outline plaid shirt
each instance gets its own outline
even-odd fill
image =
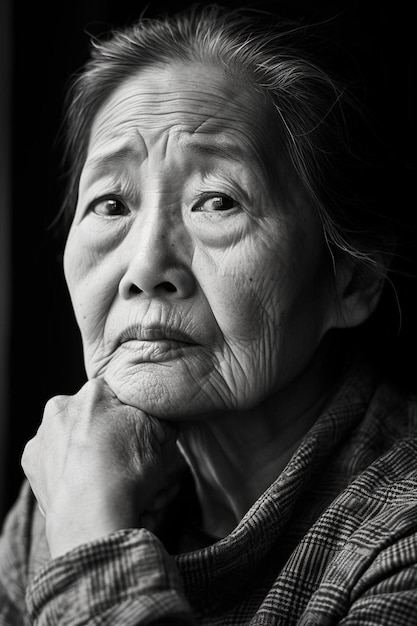
[[[26,482],[14,508],[9,514],[0,543],[0,623],[15,626],[22,624],[57,625],[93,624],[107,625],[166,624],[320,626],[394,626],[417,625],[417,399],[401,393],[388,383],[378,383],[369,370],[361,370],[350,376],[305,438],[284,471],[254,505],[230,535],[200,550],[170,555],[160,539],[146,529],[126,529],[81,546],[56,559],[49,560],[42,520]]]

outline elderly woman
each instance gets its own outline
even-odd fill
[[[66,205],[72,220],[64,255],[65,275],[82,337],[88,381],[75,396],[57,396],[48,401],[38,433],[24,448],[23,466],[27,479],[5,525],[0,552],[0,620],[2,624],[271,624],[292,625],[415,624],[417,593],[417,534],[416,403],[385,380],[362,351],[356,349],[349,330],[363,324],[377,307],[389,263],[390,243],[376,224],[370,231],[351,181],[353,154],[345,133],[347,97],[339,83],[293,46],[298,30],[265,23],[260,16],[210,7],[156,20],[144,19],[94,44],[91,58],[74,82],[68,110],[69,185]]]

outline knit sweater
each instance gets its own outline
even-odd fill
[[[50,559],[44,532],[44,522],[26,481],[6,521],[0,541],[0,625],[38,624],[44,626],[95,624],[117,626],[164,624],[319,626],[417,626],[417,397],[394,387],[365,366],[358,364],[338,388],[331,402],[302,441],[287,466],[228,536],[186,553],[176,550],[161,537],[142,527],[121,530],[78,547],[55,559]],[[182,534],[189,528],[184,507],[176,506],[177,517],[183,515]],[[186,537],[176,537],[178,547]]]

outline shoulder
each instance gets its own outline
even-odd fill
[[[316,546],[326,557],[326,567],[317,589],[310,601],[302,623],[313,623],[324,611],[345,616],[341,622],[347,626],[359,624],[414,624],[417,591],[417,398],[414,392],[385,380],[375,385],[362,419],[355,425],[337,453],[337,459],[325,476],[341,471],[348,479],[345,487],[322,514],[302,542]]]
[[[394,475],[398,478],[409,474],[417,476],[417,465],[415,461],[417,453],[417,392],[406,386],[402,386],[386,377],[377,377],[374,382],[372,391],[363,406],[362,416],[355,426],[347,435],[345,443],[345,461],[350,467],[350,471],[353,476],[357,475],[368,468],[378,466],[384,467],[384,475]]]

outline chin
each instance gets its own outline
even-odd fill
[[[200,382],[196,382],[190,375],[185,376],[175,372],[173,368],[157,366],[149,364],[139,366],[135,366],[122,370],[109,367],[104,375],[106,382],[121,402],[135,407],[150,415],[163,419],[172,420],[188,419],[192,416],[197,417],[205,413],[215,411],[217,408],[209,397],[202,392]]]

